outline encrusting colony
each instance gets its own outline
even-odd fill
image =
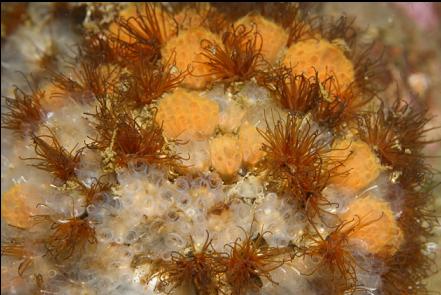
[[[382,87],[381,64],[360,40],[358,31],[347,17],[336,19],[311,16],[295,4],[256,4],[253,11],[244,11],[240,5],[189,5],[129,4],[116,11],[110,21],[83,28],[75,54],[62,60],[69,65],[43,66],[43,72],[50,80],[27,78],[29,89],[16,87],[4,99],[2,126],[7,141],[2,168],[2,294],[427,294],[423,279],[430,275],[433,263],[425,248],[436,219],[431,210],[431,171],[424,161],[426,113],[417,111],[398,99],[389,107],[377,97]]]

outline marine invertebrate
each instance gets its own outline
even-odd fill
[[[424,111],[420,112],[415,111],[408,105],[397,99],[392,106],[391,111],[385,111],[383,104],[377,112],[363,114],[359,116],[358,125],[358,130],[361,138],[372,146],[379,156],[384,165],[389,167],[393,170],[403,174],[399,177],[404,185],[413,185],[421,181],[427,171],[427,168],[423,160],[424,156],[421,153],[422,148],[433,141],[428,141],[424,139],[426,133],[432,129],[426,129],[425,126],[428,121]]]
[[[342,88],[339,84],[338,80],[332,75],[318,84],[319,92],[318,104],[311,112],[314,119],[318,123],[328,128],[337,128],[340,126],[345,126],[352,122],[356,121],[358,112],[374,98],[373,96],[358,96],[355,87]]]
[[[284,58],[285,65],[293,68],[296,73],[302,73],[318,82],[319,90],[319,98],[317,107],[312,112],[316,120],[320,123],[334,127],[348,121],[355,120],[355,114],[372,100],[382,88],[382,84],[385,75],[381,71],[381,56],[366,54],[372,51],[373,44],[359,45],[358,31],[354,25],[354,20],[345,16],[336,19],[330,18],[317,18],[304,16],[299,13],[292,23],[291,38],[297,42],[288,41],[290,45]]]
[[[273,93],[275,97],[283,107],[293,112],[297,112],[305,114],[317,107],[320,97],[319,93],[320,89],[319,84],[313,79],[302,74],[295,74],[292,69],[282,67],[271,72],[270,76],[262,79],[261,83]]]
[[[222,285],[218,277],[223,271],[223,267],[220,262],[221,256],[212,249],[211,241],[207,232],[207,238],[201,248],[197,249],[191,237],[190,240],[190,247],[187,253],[183,254],[179,253],[172,253],[171,261],[165,261],[159,262],[159,270],[152,274],[150,279],[157,277],[159,281],[155,287],[157,290],[166,291],[170,293],[178,288],[193,290],[198,294],[220,294]]]
[[[160,48],[166,41],[176,34],[177,26],[167,11],[159,4],[144,3],[140,5],[140,7],[133,6],[128,8],[127,12],[117,20],[116,25],[111,31],[112,33],[117,35],[119,41],[125,43],[132,44],[134,43],[140,45],[137,47],[145,53],[148,52],[153,57],[159,54]],[[133,12],[135,9],[136,13]]]
[[[104,64],[98,66],[92,62],[81,58],[78,65],[71,65],[70,69],[72,72],[69,77],[62,73],[51,71],[52,83],[59,91],[53,95],[64,96],[68,95],[80,103],[88,103],[93,102],[95,98],[100,98],[110,94],[115,85],[119,76],[117,72],[119,68]]]
[[[377,199],[373,195],[369,195],[356,200],[348,206],[348,211],[344,213],[341,217],[344,220],[348,220],[355,217],[352,216],[359,216],[365,212],[366,217],[373,218],[378,216],[378,222],[363,226],[363,228],[358,228],[357,231],[351,234],[351,238],[357,239],[364,241],[367,251],[373,254],[381,256],[392,256],[400,247],[403,241],[403,236],[402,231],[398,225],[394,215],[388,203]]]
[[[103,176],[101,177],[93,180],[93,182],[88,186],[80,182],[80,191],[84,194],[85,204],[86,209],[88,207],[87,206],[96,204],[103,200],[105,194],[110,192],[112,186],[112,184],[103,179],[106,177]]]
[[[268,179],[270,189],[288,195],[288,197],[298,202],[300,207],[306,210],[311,219],[324,213],[324,207],[332,205],[321,192],[326,186],[334,170],[340,165],[338,161],[333,160],[327,153],[330,149],[327,141],[320,137],[320,131],[314,130],[309,122],[300,116],[296,115],[289,115],[284,119],[279,118],[275,124],[274,128],[270,127],[267,120],[267,128],[265,131],[259,130],[265,141],[262,148],[266,155],[260,164],[260,168],[265,174],[266,179]]]
[[[422,280],[435,272],[436,272],[436,264],[433,258],[427,256],[423,251],[424,247],[423,246],[424,242],[414,238],[409,239],[411,240],[406,241],[399,251],[393,257],[386,260],[386,264],[388,269],[382,276],[382,280],[384,285],[384,289],[385,294],[409,293],[410,294],[427,294],[428,291]]]
[[[314,77],[317,71],[319,73],[318,77],[321,82],[325,81],[329,76],[333,75],[338,79],[340,87],[344,89],[348,87],[354,80],[354,71],[352,62],[347,58],[338,46],[332,44],[325,40],[321,39],[317,40],[313,39],[297,42],[290,47],[287,51],[284,58],[284,64],[289,67],[293,67],[296,73],[304,74],[308,77]]]
[[[218,80],[228,83],[248,80],[254,77],[259,73],[259,69],[265,65],[261,52],[262,48],[262,41],[261,37],[252,26],[250,29],[243,25],[232,26],[222,37],[222,43],[211,40],[207,38],[200,43],[203,50],[202,54],[207,60],[202,62],[207,68],[207,75],[213,75]]]
[[[167,150],[166,142],[162,132],[162,127],[154,123],[150,123],[144,126],[137,122],[136,119],[126,115],[124,115],[119,117],[114,130],[107,138],[100,141],[109,143],[104,145],[107,149],[109,146],[116,155],[115,162],[118,166],[125,166],[131,161],[139,161],[151,164],[158,164],[171,167],[178,164],[180,157]]]
[[[71,257],[76,249],[83,250],[86,243],[93,244],[97,242],[94,229],[93,228],[90,221],[78,219],[76,217],[65,220],[55,221],[52,226],[51,226],[54,230],[46,244],[46,246],[50,254],[56,259],[67,259]]]
[[[257,47],[255,51],[261,52],[262,56],[266,60],[270,63],[274,63],[276,61],[284,47],[287,42],[288,35],[282,27],[260,15],[256,14],[248,14],[235,22],[235,26],[243,25],[246,27],[250,27],[255,26],[256,30],[260,37],[262,41],[261,45],[256,42],[252,43]],[[249,36],[251,40],[254,36]]]
[[[400,196],[404,196],[402,207],[402,213],[396,218],[405,236],[411,236],[413,232],[418,232],[423,240],[429,238],[432,234],[433,228],[439,223],[437,215],[434,208],[429,205],[432,203],[434,196],[433,187],[418,189],[411,187],[404,188],[395,184],[389,188],[387,193],[388,199],[394,200]],[[418,219],[418,223],[414,221]]]
[[[75,170],[79,162],[84,147],[78,149],[75,147],[72,151],[67,151],[59,142],[54,132],[50,128],[46,128],[50,134],[46,135],[32,135],[32,139],[34,143],[35,152],[38,157],[25,158],[25,160],[37,161],[30,165],[42,170],[46,171],[52,174],[55,178],[60,180],[64,183],[75,177]]]
[[[230,135],[222,135],[224,136],[219,136],[210,141],[210,145],[211,161],[212,165],[216,170],[219,174],[226,178],[233,178],[239,169],[241,165],[242,161],[242,155],[239,149],[239,143],[238,139],[234,136]]]
[[[2,243],[1,248],[1,256],[7,256],[16,258],[21,260],[17,270],[19,275],[23,276],[25,271],[32,266],[33,260],[33,256],[32,252],[27,249],[22,241],[12,240],[7,243]]]
[[[33,86],[28,81],[28,84],[31,90],[31,94],[29,94],[17,87],[13,90],[14,98],[5,97],[5,101],[7,112],[2,112],[2,128],[9,129],[20,136],[28,135],[36,131],[39,123],[43,121],[45,113],[42,109],[40,101],[45,94],[46,93]]]
[[[367,187],[371,183],[378,177],[382,169],[379,161],[369,146],[365,142],[353,139],[341,139],[334,142],[334,150],[330,152],[330,156],[341,161],[341,166],[335,168],[336,176],[332,177],[329,182],[340,186],[345,186],[357,191]]]
[[[84,253],[87,243],[92,245],[97,243],[96,232],[94,226],[94,222],[88,219],[87,213],[79,215],[74,215],[76,211],[72,208],[71,217],[62,217],[50,214],[44,214],[34,215],[33,218],[36,224],[44,223],[49,225],[50,234],[48,236],[44,241],[46,249],[51,256],[57,261],[61,261],[69,259],[75,255],[80,255]]]
[[[209,59],[203,52],[204,45],[202,41],[206,39],[211,40],[217,44],[221,44],[221,40],[217,35],[202,27],[191,28],[181,33],[168,41],[162,49],[162,58],[166,58],[176,51],[176,67],[182,71],[189,69],[190,74],[186,76],[183,82],[187,87],[197,89],[202,89],[204,88],[217,77],[215,72],[211,71],[207,63]]]
[[[300,248],[300,256],[318,257],[319,261],[315,267],[310,271],[309,275],[317,271],[324,271],[325,269],[330,272],[334,290],[339,290],[342,292],[347,292],[354,293],[357,288],[357,275],[356,268],[358,265],[353,250],[350,245],[350,240],[360,231],[378,222],[382,215],[367,218],[369,213],[362,217],[355,215],[350,219],[344,219],[325,237],[322,236],[316,227],[313,226],[314,232],[305,234],[303,238],[309,243],[304,249]]]
[[[227,257],[224,262],[226,270],[225,271],[226,280],[231,288],[232,294],[245,294],[248,292],[257,292],[263,285],[262,279],[266,279],[275,285],[276,283],[271,277],[270,272],[276,269],[290,259],[282,255],[287,253],[286,249],[280,248],[274,248],[267,245],[264,236],[270,232],[262,232],[254,236],[247,232],[243,241],[239,238],[230,244],[225,246],[230,249]]]
[[[133,66],[133,70],[130,76],[128,84],[130,88],[121,95],[127,96],[126,100],[133,101],[136,107],[147,105],[158,99],[165,93],[172,90],[180,85],[183,81],[187,73],[185,72],[176,73],[176,67],[175,54],[174,51],[168,59],[164,59],[164,64],[160,65],[159,66],[145,59],[141,59],[138,63]]]
[[[161,100],[158,105],[158,111],[155,119],[157,123],[163,127],[165,136],[174,139],[180,139],[185,140],[189,139],[198,140],[205,139],[213,134],[219,121],[219,106],[213,101],[197,93],[179,88]]]
[[[101,132],[95,138],[91,138],[92,142],[88,144],[88,148],[101,151],[103,161],[104,171],[114,171],[115,167],[127,167],[129,162],[141,162],[166,166],[171,168],[180,166],[179,161],[182,158],[169,149],[168,144],[163,134],[163,129],[162,124],[155,123],[156,111],[152,111],[149,115],[153,120],[146,120],[125,110],[121,103],[123,103],[121,98],[117,96],[115,100],[99,100],[95,114],[87,114],[94,118],[95,128]]]
[[[245,165],[252,166],[256,165],[264,156],[264,152],[262,151],[262,147],[264,140],[258,131],[256,127],[252,125],[245,121],[241,126],[239,132],[239,143],[240,149],[242,153],[242,159]]]

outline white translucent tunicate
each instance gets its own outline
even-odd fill
[[[161,186],[164,181],[166,180],[163,173],[157,170],[153,170],[148,174],[148,178],[152,183],[153,185],[157,186]]]
[[[229,194],[233,195],[237,195],[244,199],[248,199],[252,200],[260,198],[264,197],[263,196],[263,187],[261,183],[257,177],[253,176],[249,176],[240,180],[230,189]]]
[[[75,173],[79,180],[81,180],[85,185],[90,187],[100,176],[99,171],[100,173],[101,167],[101,159],[99,153],[93,150],[89,149],[84,149],[80,158],[80,162],[78,166],[75,171]]]
[[[186,215],[190,217],[194,217],[196,213],[195,209],[191,208],[187,209],[185,213],[186,213]]]
[[[104,243],[107,243],[113,240],[113,234],[111,229],[102,229],[99,235],[98,236],[99,240]]]
[[[426,244],[426,248],[429,253],[436,253],[439,247],[439,245],[437,243],[433,242],[429,242],[427,243]]]
[[[178,177],[175,181],[175,186],[176,186],[178,191],[186,193],[190,188],[190,184],[187,178],[185,177]]]
[[[210,184],[208,180],[204,178],[200,177],[196,179],[192,182],[192,188],[196,189],[200,188],[204,189],[208,189],[210,188]]]
[[[87,213],[90,214],[94,214],[97,210],[96,206],[92,204],[90,206],[89,204],[86,208]]]
[[[185,211],[188,208],[192,205],[191,202],[190,196],[186,194],[177,194],[175,197],[176,205],[181,209]]]
[[[175,152],[183,156],[182,164],[187,167],[186,169],[192,173],[196,173],[207,170],[209,168],[211,161],[209,146],[208,140],[204,140],[202,141],[191,141],[184,144],[178,145],[175,146]]]
[[[299,271],[290,263],[286,263],[286,264],[270,273],[273,281],[277,282],[277,285],[267,280],[263,280],[263,286],[261,290],[261,294],[270,295],[298,294],[313,295],[317,295],[313,289],[308,282],[307,277],[301,275]]]
[[[132,172],[135,177],[141,177],[147,175],[148,171],[149,168],[147,164],[137,162],[133,161],[129,161],[128,164],[128,170]]]
[[[123,208],[123,204],[121,198],[117,197],[111,197],[109,200],[109,204],[113,209],[117,210],[121,210]]]
[[[57,270],[51,269],[53,270],[49,270],[48,275],[49,278],[53,278],[58,274]]]
[[[142,253],[145,249],[144,245],[141,243],[135,243],[137,244],[133,245],[133,249],[135,253]]]
[[[172,200],[173,196],[177,193],[173,191],[168,188],[164,188],[164,189],[160,191],[160,195],[163,199],[163,201],[168,201]]]
[[[166,240],[165,242],[168,248],[182,248],[186,245],[186,241],[182,238],[182,236],[176,233],[170,233],[166,236],[165,240]]]
[[[93,281],[96,280],[96,273],[92,271],[84,271],[84,270],[79,273],[78,274],[78,280],[82,282],[83,283],[88,283]]]
[[[280,198],[274,193],[268,193],[255,208],[255,218],[259,227],[264,227],[265,230],[271,232],[265,237],[270,246],[287,246],[290,242],[295,241],[300,238],[302,232],[306,224],[305,221],[306,218],[303,212],[297,210],[291,205],[286,202],[284,198]]]
[[[245,82],[240,92],[239,91],[239,95],[244,97],[245,98],[247,103],[252,104],[257,104],[258,102],[267,101],[271,101],[272,99],[269,92],[266,88],[259,86],[254,82],[252,81],[248,81],[250,82]]]
[[[227,108],[228,104],[229,98],[227,94],[223,85],[217,84],[219,85],[216,85],[210,90],[202,94],[206,97],[218,103],[221,112],[225,110]]]
[[[123,244],[124,243],[124,239],[123,238],[119,236],[120,237],[116,237],[114,240],[115,243],[119,244]]]
[[[187,236],[191,234],[192,227],[191,226],[189,223],[181,221],[181,222],[178,221],[176,226],[177,232],[179,232],[183,234],[185,236]]]
[[[220,176],[216,173],[210,173],[208,176],[208,180],[211,188],[215,190],[218,189],[220,189],[222,186],[223,182]]]

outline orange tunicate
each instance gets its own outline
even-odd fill
[[[206,139],[213,134],[219,121],[219,107],[217,103],[207,98],[202,96],[197,92],[186,90],[178,87],[176,90],[158,102],[158,111],[156,117],[156,123],[162,124],[165,136],[172,139],[193,140],[201,140]]]
[[[138,11],[137,10],[137,5],[131,4],[124,9],[119,12],[119,19],[123,19],[128,22],[129,25],[132,30],[137,32],[141,36],[144,34],[146,39],[151,38],[144,33],[143,33],[143,27],[139,24],[143,22],[136,18],[140,17],[143,18],[146,23],[146,13],[145,8],[151,9],[150,14],[156,18],[157,24],[159,24],[160,32],[163,37],[168,40],[176,34],[176,27],[173,18],[168,14],[158,5],[154,5],[138,7]],[[137,41],[125,31],[118,22],[113,22],[109,28],[110,33],[117,36],[119,40],[126,42],[131,44]],[[139,10],[140,15],[137,15]]]
[[[181,71],[190,70],[190,74],[185,77],[183,84],[187,87],[197,89],[201,89],[207,86],[209,82],[213,81],[216,77],[214,75],[210,75],[210,67],[204,63],[210,61],[202,54],[201,41],[206,40],[216,43],[221,46],[222,42],[219,36],[202,27],[196,27],[179,33],[179,35],[169,40],[161,51],[163,58],[166,59],[175,54],[176,67]]]
[[[235,26],[244,25],[248,28],[255,24],[257,31],[261,36],[262,42],[257,42],[255,46],[260,46],[262,43],[262,55],[268,62],[272,63],[276,62],[282,51],[285,47],[287,43],[288,39],[288,35],[282,27],[275,23],[267,19],[260,15],[247,15],[238,20],[235,24]]]
[[[263,158],[264,154],[261,148],[264,141],[263,137],[259,133],[256,127],[247,122],[242,124],[239,133],[239,143],[240,149],[242,153],[243,158],[243,162],[247,165],[253,166]]]
[[[360,223],[355,228],[355,229],[349,236],[350,239],[361,240],[369,253],[383,257],[388,257],[394,255],[404,240],[403,234],[395,219],[394,214],[391,209],[389,203],[379,199],[373,195],[366,195],[368,196],[357,199],[348,206],[348,210],[341,216],[342,220],[348,221],[353,220]]]
[[[210,141],[210,145],[211,161],[212,166],[224,179],[228,179],[233,177],[237,173],[241,166],[242,158],[242,153],[240,152],[239,143],[238,139],[234,135],[228,134],[219,136]]]
[[[333,148],[334,150],[328,154],[329,156],[337,161],[341,161],[341,165],[332,171],[336,174],[330,179],[330,183],[340,186],[348,187],[355,191],[358,191],[366,187],[379,176],[381,169],[380,161],[370,147],[364,142],[360,140],[340,139],[335,142]]]
[[[284,65],[290,67],[294,67],[294,71],[297,75],[302,73],[309,77],[315,77],[317,70],[319,80],[322,82],[326,80],[329,76],[333,75],[336,79],[338,83],[338,87],[342,90],[346,89],[355,79],[354,67],[352,63],[345,55],[341,48],[321,38],[319,39],[309,39],[295,43],[289,47],[285,54],[283,62]]]
[[[3,194],[1,205],[1,216],[5,223],[11,225],[22,228],[28,228],[33,225],[32,221],[31,214],[35,213],[35,209],[36,205],[35,200],[36,200],[35,196],[26,185],[22,184],[17,184]]]

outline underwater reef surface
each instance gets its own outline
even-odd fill
[[[439,237],[439,195],[441,85],[440,10],[439,4],[368,4],[204,3],[164,4],[142,3],[2,3],[2,88],[1,216],[2,294],[428,294],[441,288],[436,272]]]

